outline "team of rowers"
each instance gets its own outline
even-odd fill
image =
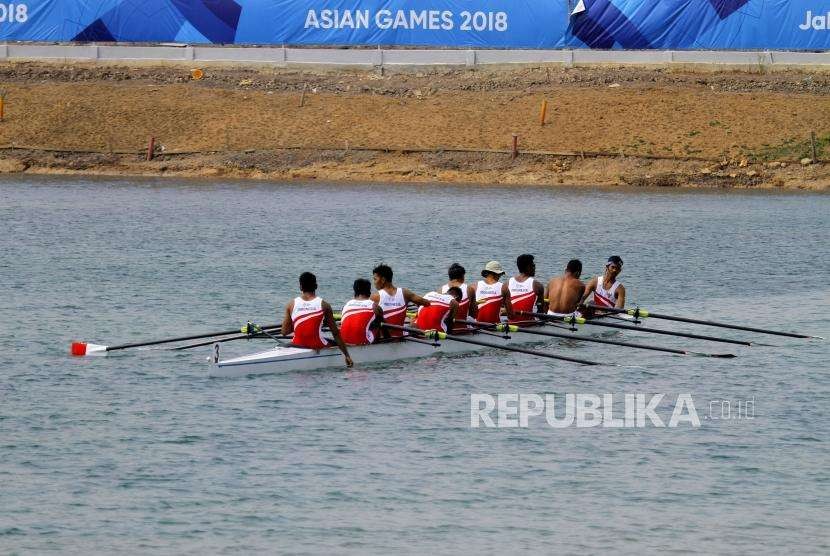
[[[347,346],[368,345],[379,340],[403,336],[409,304],[419,307],[411,322],[411,326],[419,329],[458,333],[469,331],[469,322],[498,324],[505,316],[508,322],[520,325],[534,323],[533,312],[563,317],[580,313],[590,317],[593,309],[584,304],[591,295],[594,306],[623,308],[625,304],[625,287],[616,279],[622,270],[623,262],[619,256],[611,256],[606,263],[604,275],[592,278],[587,284],[581,281],[582,263],[576,259],[569,261],[563,273],[550,279],[546,288],[535,277],[536,268],[533,255],[523,254],[516,259],[518,274],[502,282],[506,271],[498,261],[489,261],[481,272],[481,280],[467,285],[465,268],[456,262],[448,268],[448,281],[437,290],[421,295],[393,284],[393,271],[388,265],[380,264],[373,269],[374,293],[369,281],[362,278],[355,280],[353,285],[354,297],[343,306],[339,327],[329,303],[316,295],[317,283],[314,273],[305,272],[299,277],[300,295],[289,302],[285,312],[281,331],[284,336],[293,333],[292,344],[302,348],[322,349],[333,345],[323,334],[323,327],[327,326],[336,344],[342,352],[348,367],[353,365]]]

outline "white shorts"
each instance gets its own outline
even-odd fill
[[[574,317],[581,318],[582,316],[580,312],[579,311],[575,311],[571,313],[559,313],[551,311],[547,311],[547,315],[558,317],[569,317],[573,316]]]

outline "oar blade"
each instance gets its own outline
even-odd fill
[[[108,350],[107,346],[83,342],[73,342],[70,347],[70,354],[74,356],[103,356],[107,355]]]

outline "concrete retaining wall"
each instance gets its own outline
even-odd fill
[[[588,50],[452,50],[430,49],[361,49],[193,46],[187,45],[97,45],[0,43],[0,61],[80,61],[109,63],[130,62],[187,64],[202,63],[231,63],[239,65],[272,65],[276,66],[303,65],[371,67],[392,66],[430,66],[434,65],[467,66],[506,64],[618,65],[687,66],[691,65],[769,67],[817,67],[830,69],[830,51],[817,52],[761,51],[610,51]]]

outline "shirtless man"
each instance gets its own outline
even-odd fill
[[[548,301],[548,314],[555,316],[568,316],[575,313],[585,290],[585,284],[579,279],[582,269],[582,264],[580,260],[574,259],[568,262],[563,274],[550,279],[545,293]]]

